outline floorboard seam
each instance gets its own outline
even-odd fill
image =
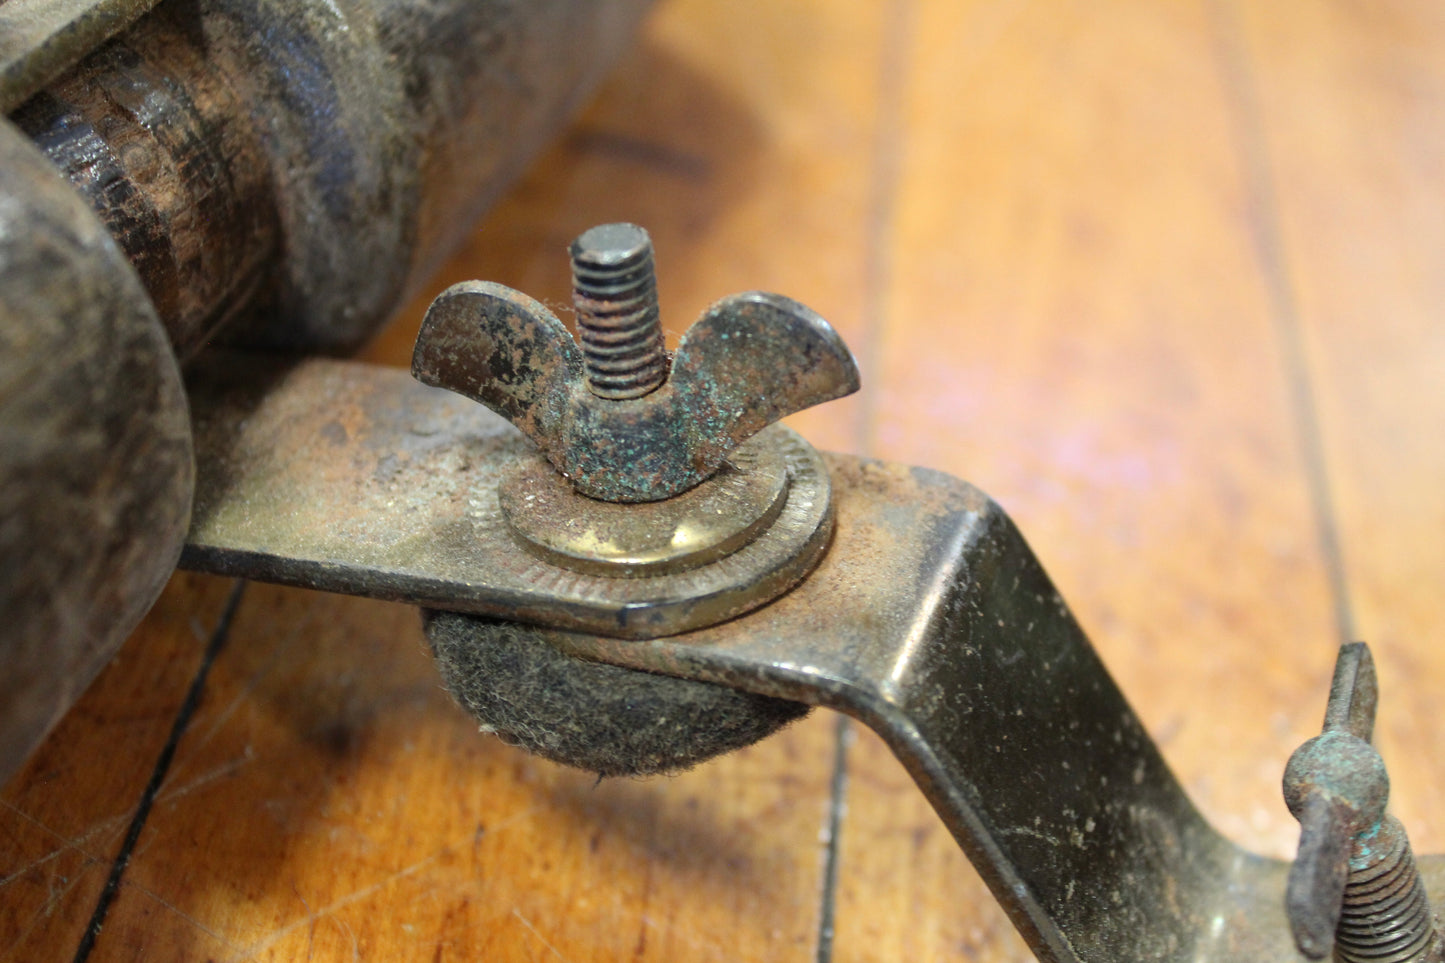
[[[1269,298],[1270,318],[1280,347],[1294,426],[1305,470],[1317,540],[1326,571],[1338,641],[1342,643],[1355,640],[1356,628],[1334,497],[1329,477],[1315,389],[1312,381],[1296,292],[1289,276],[1277,194],[1274,185],[1257,80],[1252,69],[1238,15],[1231,0],[1210,0],[1209,4],[1245,184],[1248,227],[1257,262]]]
[[[862,338],[857,350],[864,379],[872,375],[880,364],[887,291],[891,274],[891,246],[901,172],[900,144],[903,137],[903,106],[909,46],[914,19],[914,0],[894,0],[885,12],[885,26],[880,46],[876,126],[871,161],[863,256]],[[839,714],[835,731],[833,767],[825,826],[826,842],[815,963],[831,963],[834,936],[842,825],[846,809],[848,748],[852,740],[849,718]],[[873,456],[876,439],[876,391],[862,391],[853,447],[859,455]]]
[[[121,883],[129,861],[150,813],[152,806],[171,765],[177,747],[199,705],[210,669],[226,641],[246,583],[238,580],[233,587],[204,651],[201,662],[175,718],[168,740],[158,756],[151,775],[133,815],[123,841],[73,959],[74,963],[84,963],[90,956]]]
[[[830,801],[827,813],[826,844],[823,878],[823,888],[816,956],[816,963],[830,963],[833,946],[842,825],[845,813],[848,776],[848,750],[852,740],[851,724],[849,718],[839,713],[835,730],[835,749],[830,790]]]

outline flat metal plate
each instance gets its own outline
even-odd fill
[[[191,531],[180,563],[184,568],[628,637],[677,633],[736,616],[791,588],[817,563],[831,535],[830,484],[820,455],[785,426],[767,428],[756,440],[779,449],[792,477],[785,502],[772,524],[752,542],[716,562],[687,571],[617,578],[584,573],[546,563],[521,547],[502,516],[497,493],[500,480],[536,451],[512,425],[468,399],[418,383],[405,371],[323,359],[289,362],[240,352],[206,359],[189,377],[197,457],[197,484]]]

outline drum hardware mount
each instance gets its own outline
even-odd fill
[[[195,510],[182,567],[410,603],[474,616],[479,638],[500,625],[576,658],[841,710],[875,729],[903,762],[1040,960],[1052,963],[1121,963],[1136,960],[1248,963],[1307,959],[1441,961],[1441,940],[1427,895],[1445,893],[1445,857],[1411,858],[1402,828],[1384,813],[1387,777],[1369,742],[1378,695],[1367,647],[1342,648],[1322,735],[1296,752],[1285,777],[1286,798],[1303,823],[1299,858],[1293,864],[1253,855],[1221,836],[1194,807],[1012,521],[978,489],[937,471],[815,451],[786,428],[766,426],[788,412],[855,390],[858,373],[837,335],[805,307],[775,295],[743,294],[714,305],[669,360],[657,335],[650,244],[640,229],[613,224],[584,234],[572,247],[583,348],[539,302],[483,281],[454,286],[433,304],[418,340],[412,373],[347,362],[225,355],[199,367],[190,390],[199,466]]]

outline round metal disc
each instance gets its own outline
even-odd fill
[[[729,555],[750,542],[775,521],[785,503],[789,485],[788,469],[778,448],[752,439],[735,450],[718,473],[692,489],[663,501],[629,504],[600,501],[581,494],[541,456],[529,461],[499,485],[500,510],[523,545],[541,559],[566,568],[606,576],[651,575],[687,571]]]

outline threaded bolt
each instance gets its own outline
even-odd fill
[[[1300,848],[1287,883],[1286,906],[1298,948],[1311,959],[1323,959],[1332,949],[1338,963],[1445,963],[1445,949],[1402,824],[1386,812],[1390,781],[1382,759],[1371,743],[1378,697],[1378,684],[1370,651],[1364,643],[1352,643],[1340,649],[1322,734],[1299,747],[1286,766],[1284,786],[1286,804],[1302,824]]]
[[[1337,954],[1342,963],[1406,963],[1410,961],[1439,959],[1440,946],[1431,915],[1431,909],[1403,827],[1395,817],[1386,815],[1373,839],[1355,839],[1339,924],[1335,934]]]
[[[576,313],[588,387],[597,397],[620,400],[642,397],[666,382],[669,368],[658,312],[652,243],[646,230],[630,223],[617,223],[595,226],[579,236],[570,247]]]

